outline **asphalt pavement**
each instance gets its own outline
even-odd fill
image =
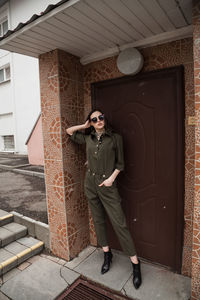
[[[30,165],[28,161],[28,157],[25,155],[19,155],[8,153],[0,153],[0,208],[8,212],[15,211],[33,219],[48,224],[46,197],[44,174],[44,167],[40,166]]]

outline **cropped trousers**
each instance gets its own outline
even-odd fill
[[[109,244],[107,237],[105,214],[106,212],[110,220],[114,230],[117,236],[121,246],[125,254],[129,256],[133,256],[136,255],[136,251],[134,243],[129,231],[127,227],[126,220],[124,213],[121,206],[121,198],[118,191],[117,186],[115,181],[112,186],[98,186],[106,179],[105,175],[100,175],[93,173],[89,170],[86,174],[84,185],[85,194],[88,200],[89,206],[90,207],[94,223],[98,243],[101,247],[108,246]]]

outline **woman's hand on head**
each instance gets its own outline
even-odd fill
[[[92,125],[90,125],[90,121],[88,119],[84,124],[84,128],[88,128]]]
[[[90,127],[90,123],[88,119],[84,124],[78,125],[73,126],[66,129],[66,132],[70,135],[74,134],[72,133],[78,130],[82,130],[87,128]]]

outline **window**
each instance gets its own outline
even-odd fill
[[[14,135],[6,135],[8,136],[3,136],[4,142],[4,150],[13,150],[14,148]]]
[[[2,70],[4,69],[0,70],[0,82],[3,82],[4,80],[4,70]]]
[[[5,73],[7,81],[9,78],[10,80],[10,66],[9,66],[5,68]]]
[[[4,82],[5,81],[10,80],[10,66],[5,66],[4,68],[0,69],[0,83]]]
[[[0,23],[0,37],[1,37],[7,33],[8,29],[8,20],[4,20],[4,21]]]

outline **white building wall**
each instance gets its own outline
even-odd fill
[[[27,147],[25,143],[36,121],[41,110],[40,105],[40,98],[39,75],[39,71],[38,60],[34,58],[14,53],[12,55],[12,67],[13,89],[13,95],[15,107],[14,109],[15,113],[15,120],[16,138],[15,143],[16,151],[20,153],[27,153]]]
[[[27,147],[25,143],[36,121],[41,110],[40,105],[39,69],[38,63],[38,59],[14,53],[10,53],[6,51],[0,50],[0,67],[6,64],[10,64],[11,72],[11,80],[7,82],[0,84],[0,151],[3,151],[3,142],[2,135],[14,135],[15,145],[15,153],[27,154]],[[22,0],[11,0],[0,9],[0,18],[2,18],[6,12],[8,16],[9,29],[13,29],[21,22],[25,22],[32,17],[33,14],[39,14],[46,9],[49,4],[55,4],[59,2],[58,0],[36,0],[32,1]]]
[[[5,50],[0,49],[0,58],[2,58],[8,55],[9,55],[10,52],[9,52]]]
[[[0,83],[0,150],[4,150],[4,143],[3,136],[8,135],[14,135],[14,128],[13,109],[12,88],[11,80],[8,81]],[[0,69],[10,64],[10,59],[11,55],[8,51],[0,50]]]
[[[0,135],[11,135],[13,134],[14,126],[12,115],[12,113],[7,113],[9,114],[4,114],[0,116]]]
[[[0,114],[8,113],[13,111],[13,108],[11,94],[11,82],[10,80],[2,83],[0,83]],[[0,69],[4,67],[5,66],[10,64],[10,54],[8,51],[0,50]]]
[[[1,114],[0,117],[0,149],[4,150],[4,141],[3,136],[8,135],[14,135],[14,124],[13,113],[8,113],[6,114]]]
[[[9,113],[13,111],[13,106],[11,94],[11,85],[9,80],[8,82],[7,82],[0,84],[0,114],[5,114]]]
[[[0,114],[6,114],[12,112],[13,112],[12,94],[11,93],[11,85],[10,81],[7,81],[7,82],[0,84]]]

